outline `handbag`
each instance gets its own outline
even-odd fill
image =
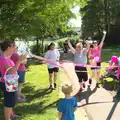
[[[18,79],[19,77],[17,73],[15,74],[7,74],[7,72],[13,67],[10,67],[5,71],[4,78],[6,90],[8,92],[14,92],[18,90]]]

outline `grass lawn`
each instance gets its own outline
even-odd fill
[[[17,120],[56,120],[57,114],[56,105],[58,101],[59,98],[58,93],[59,93],[58,89],[53,91],[48,90],[49,84],[48,79],[47,66],[45,65],[31,65],[30,67],[29,65],[29,70],[26,75],[26,82],[24,86],[23,91],[26,96],[27,102],[25,103],[21,103],[17,104],[16,108],[15,109],[16,113],[17,113],[23,116]],[[3,107],[2,103],[3,99],[2,97],[2,101],[0,97],[0,120],[3,120]]]

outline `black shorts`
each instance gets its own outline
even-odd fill
[[[91,67],[91,70],[98,69],[102,68],[100,67]],[[99,62],[98,61],[97,66],[101,66],[101,62]]]
[[[53,67],[55,68],[48,68],[48,72],[51,73],[60,71],[59,70],[59,68],[57,67]]]
[[[5,86],[5,84],[1,82],[0,83],[0,88],[3,92],[4,98],[4,106],[7,107],[11,107],[11,108],[15,106],[17,101],[17,92],[7,92]]]
[[[82,81],[86,82],[88,80],[88,76],[87,69],[86,67],[75,66],[75,71],[77,76],[79,80],[79,82],[83,82]],[[80,73],[80,71],[81,71],[81,72]]]

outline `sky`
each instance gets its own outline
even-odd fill
[[[71,19],[69,22],[70,25],[77,27],[81,27],[81,17],[79,13],[80,7],[79,6],[75,6],[72,10],[73,13],[76,14],[77,18],[76,16],[76,19]]]

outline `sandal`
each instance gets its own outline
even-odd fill
[[[20,117],[18,115],[14,114],[11,116],[11,119],[14,119]]]
[[[21,98],[18,98],[18,102],[21,103],[27,102],[26,101],[26,100]]]

